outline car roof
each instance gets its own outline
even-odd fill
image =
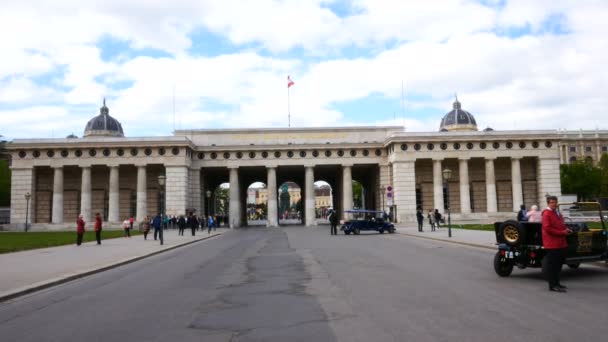
[[[343,212],[348,213],[384,213],[383,211],[375,210],[346,210]]]

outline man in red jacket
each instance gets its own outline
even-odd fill
[[[542,213],[542,233],[543,247],[546,251],[546,255],[543,261],[543,270],[548,282],[550,291],[561,292],[566,292],[567,288],[560,284],[560,275],[562,266],[565,260],[565,251],[567,247],[566,236],[573,232],[564,224],[564,219],[557,207],[558,200],[556,196],[548,196],[547,201],[548,207]]]
[[[100,214],[101,213],[96,213],[94,228],[96,238],[97,242],[97,245],[101,245],[101,240],[102,222],[102,218]]]

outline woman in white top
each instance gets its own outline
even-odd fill
[[[538,206],[537,205],[533,205],[530,210],[531,211],[528,211],[526,215],[528,218],[528,222],[541,222],[542,218],[542,213],[538,210]]]
[[[124,236],[130,238],[130,221],[129,219],[125,219],[122,224],[122,227],[124,231]]]

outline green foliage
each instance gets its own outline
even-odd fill
[[[213,212],[214,208],[212,206],[210,209],[212,213],[211,214],[228,215],[229,197],[229,188],[218,187],[215,191],[215,212]]]
[[[596,198],[600,192],[602,177],[602,172],[600,168],[591,165],[582,161],[578,161],[567,165],[561,165],[560,170],[562,193],[567,193],[576,194],[579,200],[586,200]]]
[[[353,207],[358,208],[362,208],[363,206],[363,187],[361,183],[353,180],[352,183],[353,203]]]
[[[6,207],[10,206],[10,194],[11,174],[7,160],[0,159],[0,207]]]
[[[6,253],[24,250],[43,248],[65,245],[76,244],[76,235],[75,231],[64,231],[60,232],[0,232],[0,253]],[[123,230],[106,230],[102,232],[102,239],[106,239],[119,238],[124,236]],[[88,242],[95,241],[95,233],[91,230],[87,230],[83,238],[83,242]],[[131,231],[131,236],[142,234],[135,229]]]
[[[600,169],[601,176],[600,195],[602,197],[608,197],[608,153],[603,153],[601,157],[598,165]]]

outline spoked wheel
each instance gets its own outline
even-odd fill
[[[357,235],[361,234],[360,233],[360,229],[359,228],[355,228],[354,230],[354,234]]]
[[[525,231],[522,226],[516,221],[509,220],[502,223],[499,228],[499,232],[502,237],[507,244],[511,246],[517,246],[521,244],[525,239]]]
[[[379,232],[380,234],[384,234],[384,230],[382,229],[380,229]]]
[[[507,277],[512,273],[513,267],[514,266],[512,261],[501,256],[500,251],[498,251],[495,256],[494,259],[494,268],[496,273],[501,277]]]

